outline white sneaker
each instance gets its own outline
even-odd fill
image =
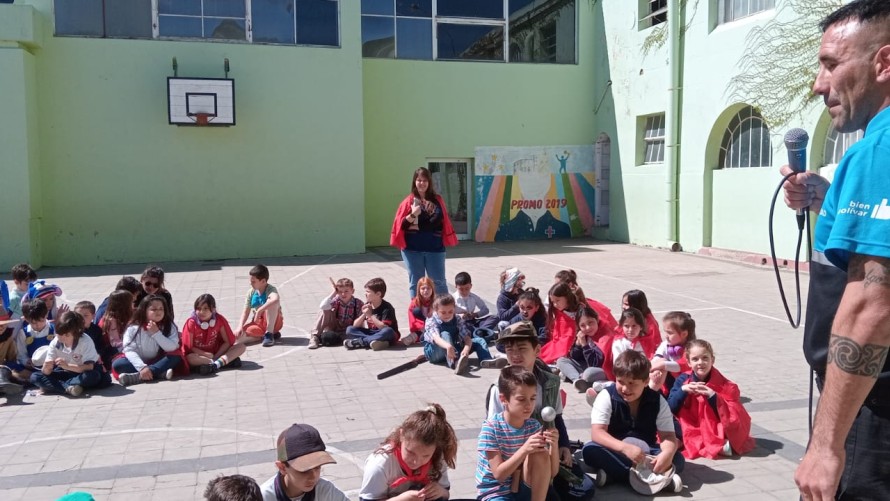
[[[597,487],[601,488],[601,487],[605,486],[607,480],[607,476],[606,472],[602,469],[598,469],[596,473],[595,483]]]
[[[165,373],[165,379],[168,380],[172,380],[173,376],[173,369],[171,368],[172,369],[167,369],[167,371]]]
[[[500,358],[495,358],[484,360],[480,362],[480,368],[490,368],[501,369],[505,368],[508,364],[508,360],[505,358],[498,357]]]
[[[673,490],[673,492],[678,493],[683,490],[683,485],[682,480],[678,474],[674,473],[672,476],[671,482]]]
[[[721,455],[728,457],[731,457],[733,454],[733,452],[729,441],[727,440],[724,445],[721,451],[720,450]]]
[[[460,375],[466,374],[468,370],[469,360],[469,355],[461,355],[455,365],[455,374]]]
[[[401,339],[401,343],[405,346],[409,346],[416,343],[418,339],[418,337],[416,333],[412,332],[406,336]]]

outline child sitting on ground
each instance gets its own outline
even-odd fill
[[[553,284],[548,294],[549,299],[548,314],[548,326],[550,333],[550,339],[542,345],[540,357],[547,364],[555,364],[558,359],[567,356],[577,336],[577,324],[576,320],[581,304],[572,290],[564,281]]]
[[[236,474],[225,476],[219,476],[208,482],[203,495],[207,501],[263,501],[263,496],[259,486],[253,478],[243,475]]]
[[[497,341],[504,346],[507,359],[510,365],[517,365],[533,373],[537,381],[537,387],[534,411],[532,415],[542,423],[541,410],[545,407],[555,408],[556,416],[553,422],[559,434],[559,456],[562,463],[568,466],[572,465],[572,457],[569,445],[569,440],[563,415],[563,407],[560,395],[560,378],[552,373],[548,365],[539,359],[540,347],[538,337],[530,322],[524,321],[510,325],[501,331]],[[498,412],[503,412],[504,408],[499,396],[499,386],[495,385],[490,388],[486,407],[487,413],[487,419],[491,420]]]
[[[547,311],[539,294],[539,290],[533,287],[529,287],[521,292],[517,300],[518,314],[510,320],[510,324],[522,321],[527,321],[531,322],[538,336],[541,346],[548,341],[550,337]]]
[[[62,289],[58,286],[54,284],[48,284],[43,280],[39,280],[30,284],[27,293],[22,299],[22,304],[39,300],[44,302],[48,308],[47,320],[52,323],[63,313],[69,310],[68,304],[64,304],[59,305],[56,298],[62,295]]]
[[[140,278],[141,287],[137,290],[135,300],[136,305],[140,304],[145,297],[151,294],[160,295],[166,300],[171,320],[175,319],[173,304],[172,295],[165,287],[165,272],[160,266],[149,266],[143,272]]]
[[[133,294],[125,290],[116,290],[109,295],[104,315],[99,324],[103,331],[103,336],[105,340],[105,349],[99,352],[106,367],[111,367],[113,358],[123,351],[123,336],[134,315]]]
[[[447,420],[444,409],[438,404],[433,403],[423,410],[416,411],[409,415],[401,425],[391,432],[384,441],[366,460],[359,496],[360,501],[407,500],[448,500],[450,486],[447,470],[455,467],[458,445],[454,430]]]
[[[497,331],[510,324],[510,321],[519,314],[519,310],[517,302],[519,296],[522,292],[525,284],[525,276],[519,269],[514,267],[501,272],[499,276],[500,284],[500,292],[496,301],[497,309],[497,315],[493,315],[484,320],[481,326],[492,331]]]
[[[144,298],[135,312],[131,323],[125,332],[123,342],[123,352],[125,356],[114,360],[112,366],[122,386],[128,386],[154,380],[173,379],[173,369],[183,363],[179,331],[171,318],[166,299],[159,295],[149,295]]]
[[[99,385],[102,375],[98,367],[99,356],[90,337],[83,334],[85,319],[77,312],[67,311],[62,314],[55,324],[56,336],[51,342],[41,370],[31,374],[30,382],[38,387],[45,393],[54,393],[67,394],[73,397],[80,397],[85,390]]]
[[[31,283],[37,280],[37,274],[27,263],[21,263],[12,267],[11,271],[14,287],[10,292],[9,301],[9,309],[13,319],[22,318],[22,309],[21,304],[23,299],[27,294]]]
[[[347,327],[351,326],[360,315],[364,303],[354,295],[354,284],[349,278],[342,278],[335,282],[329,278],[334,290],[319,304],[320,311],[314,331],[310,335],[308,349],[316,349],[320,346],[338,346],[342,345],[344,335]]]
[[[664,340],[655,351],[655,356],[651,359],[652,369],[650,376],[650,388],[668,395],[674,384],[676,377],[681,373],[690,369],[685,356],[685,347],[689,341],[695,340],[695,322],[689,313],[678,311],[668,312],[663,318],[664,326]]]
[[[280,307],[280,297],[276,287],[268,283],[270,275],[267,267],[261,264],[256,264],[249,272],[250,289],[248,290],[244,308],[239,321],[239,326],[234,333],[236,337],[240,339],[242,335],[253,338],[262,337],[262,347],[272,347],[281,336],[280,330],[283,326],[283,313]]]
[[[434,307],[433,305],[436,298],[434,281],[428,277],[421,277],[416,284],[417,295],[410,302],[408,308],[408,316],[410,333],[402,339],[402,344],[407,346],[413,344],[423,336],[427,319],[432,316]]]
[[[550,483],[559,470],[558,440],[559,435],[556,429],[547,429],[542,432],[542,425],[532,416],[538,388],[537,379],[533,373],[518,365],[514,365],[502,369],[497,385],[498,397],[503,409],[483,423],[478,442],[478,459],[476,471],[477,499],[484,501],[521,500],[542,501],[546,499]]]
[[[686,346],[686,356],[691,370],[680,375],[675,381],[668,400],[671,411],[677,416],[683,433],[684,457],[691,459],[702,457],[713,459],[719,455],[730,456],[734,453],[744,454],[752,450],[756,444],[750,435],[751,419],[740,400],[740,392],[737,385],[723,376],[713,365],[715,360],[713,348],[706,340],[693,339]]]
[[[598,327],[598,315],[595,310],[585,303],[580,307],[577,318],[578,331],[568,356],[559,358],[556,362],[557,367],[564,378],[568,379],[579,392],[585,392],[594,382],[607,380],[607,376],[601,367],[605,358],[603,352],[595,342],[594,337]]]
[[[382,278],[373,278],[365,284],[366,303],[362,306],[362,313],[345,332],[348,338],[343,342],[345,349],[370,349],[377,351],[385,349],[398,340],[400,336],[395,311],[391,304],[383,299],[387,289],[385,282]]]
[[[16,340],[17,364],[10,367],[18,379],[25,381],[29,379],[32,371],[41,369],[38,367],[34,367],[31,360],[39,348],[46,346],[54,339],[54,326],[47,320],[48,310],[45,302],[38,299],[23,302],[22,307],[23,318],[27,323],[15,334]]]
[[[261,485],[262,496],[264,501],[290,500],[295,499],[306,501],[348,501],[346,495],[331,482],[320,477],[322,465],[337,463],[327,451],[326,447],[317,429],[307,424],[294,424],[279,434],[277,441],[277,473]]]
[[[577,274],[572,268],[558,271],[555,277],[555,282],[566,282],[575,293],[580,303],[586,302],[596,311],[599,316],[599,324],[598,339],[606,334],[612,334],[619,325],[609,308],[602,303],[585,295],[577,280]]]
[[[621,328],[620,333],[616,333],[615,338],[612,343],[612,361],[616,360],[619,355],[625,351],[634,350],[646,355],[641,342],[641,337],[646,331],[647,326],[643,314],[635,308],[631,307],[623,311],[619,320]]]
[[[95,316],[96,306],[90,301],[83,300],[77,303],[74,308],[74,311],[81,315],[84,321],[84,334],[88,335],[92,341],[96,350],[100,355],[100,359],[99,363],[101,364],[101,353],[105,344],[103,337],[103,333],[101,328],[93,322]]]
[[[190,370],[197,369],[198,373],[202,375],[212,374],[226,367],[237,368],[241,366],[240,356],[245,352],[245,345],[236,342],[236,338],[227,320],[216,311],[216,305],[214,297],[209,294],[202,294],[195,300],[193,312],[184,325],[182,333],[182,345]]]
[[[649,307],[646,294],[642,290],[635,289],[626,292],[622,297],[622,311],[631,308],[635,308],[643,314],[646,324],[646,329],[640,337],[640,341],[646,355],[651,359],[662,340],[659,325]]]
[[[423,337],[424,341],[424,353],[429,361],[434,364],[443,364],[454,370],[456,374],[461,375],[466,374],[469,364],[469,356],[471,352],[476,354],[482,367],[489,366],[485,362],[492,359],[486,343],[481,337],[474,336],[463,320],[455,314],[455,299],[449,294],[437,296],[434,302],[432,315],[426,321]]]
[[[475,332],[480,328],[482,320],[489,315],[489,309],[486,303],[479,296],[472,292],[472,279],[468,272],[459,272],[455,277],[455,281],[456,289],[453,295],[455,299],[455,311],[474,332],[474,334],[488,341],[493,331]]]
[[[671,481],[675,493],[682,491],[682,482],[678,474],[682,471],[685,463],[682,455],[676,454],[678,446],[673,418],[667,403],[661,394],[648,387],[650,363],[642,353],[629,349],[615,358],[613,368],[616,378],[616,384],[597,394],[591,414],[591,441],[584,445],[582,452],[585,463],[597,472],[596,484],[601,487],[609,480],[628,483],[631,466],[647,463],[647,455],[655,456],[653,470],[658,475],[668,473],[673,464],[674,472]]]

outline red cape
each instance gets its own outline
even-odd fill
[[[647,330],[645,335],[639,340],[647,357],[651,360],[662,341],[659,325],[654,316],[650,313],[646,318]]]
[[[684,449],[681,453],[688,459],[694,459],[698,457],[717,458],[727,439],[736,454],[745,454],[755,447],[755,440],[750,436],[751,418],[740,401],[740,391],[736,384],[728,380],[716,369],[712,368],[707,386],[716,392],[718,414],[715,414],[704,395],[687,395],[677,415],[682,428]]]
[[[550,338],[541,348],[540,357],[546,364],[554,364],[558,358],[567,356],[575,340],[577,331],[577,326],[576,321],[561,311],[556,311],[555,317],[550,328]]]
[[[418,307],[419,299],[416,297],[410,301],[408,308],[409,330],[411,332],[420,333],[421,339],[425,329],[425,320],[422,320],[416,317],[413,312],[414,308]],[[432,307],[432,300],[429,305],[422,305],[421,308],[425,307],[430,308]]]
[[[612,351],[612,345],[615,333],[618,332],[618,324],[608,307],[601,303],[593,299],[587,298],[587,302],[591,308],[595,310],[599,316],[598,329],[594,337],[594,341],[604,353],[604,360],[602,368],[609,380],[614,381]]]
[[[406,248],[405,233],[402,223],[405,218],[409,214],[414,198],[413,194],[409,194],[400,204],[396,213],[391,230],[390,245],[402,249]],[[445,205],[444,201],[440,195],[436,195],[436,201],[442,209],[443,215],[443,226],[442,233],[443,245],[447,247],[457,245],[457,237]]]

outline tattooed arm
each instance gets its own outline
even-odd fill
[[[829,346],[825,385],[817,408],[812,439],[807,453],[795,477],[805,499],[833,499],[844,467],[844,443],[854,420],[883,367],[890,344],[890,259],[854,254],[849,261],[847,284],[833,323]]]

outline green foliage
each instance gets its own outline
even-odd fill
[[[729,81],[728,93],[734,100],[749,103],[759,110],[766,121],[772,127],[786,125],[817,100],[811,89],[818,71],[818,51],[821,39],[818,23],[827,15],[842,5],[842,0],[785,0],[774,18],[761,27],[752,29],[747,37],[745,50],[739,64],[739,73]],[[792,15],[782,12],[789,8]]]
[[[647,36],[644,40],[641,48],[644,56],[648,55],[652,50],[660,48],[667,42],[667,27],[668,23],[664,22],[656,26]],[[695,17],[698,8],[699,0],[695,0],[692,8],[692,12],[687,23],[681,28],[684,35],[690,27]],[[686,6],[689,0],[680,0],[681,13]]]

